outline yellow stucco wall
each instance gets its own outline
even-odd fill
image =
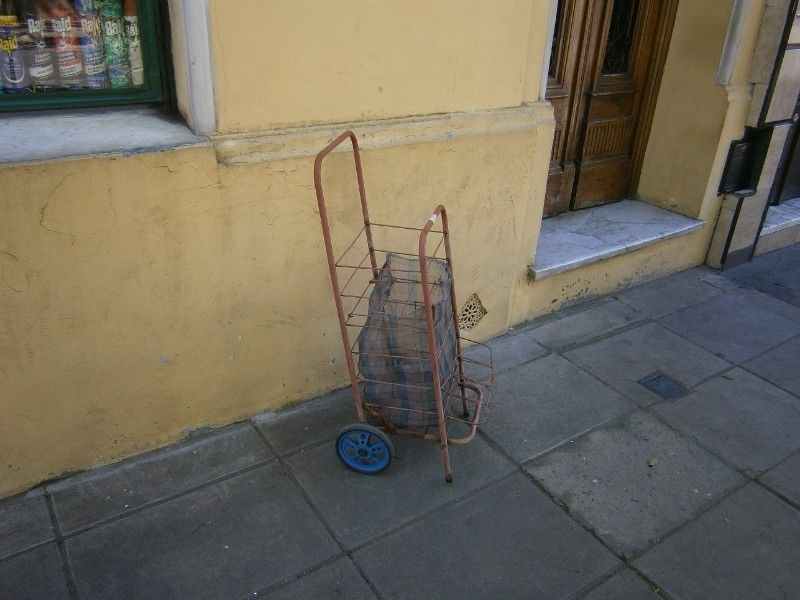
[[[436,0],[416,0],[401,2],[350,0],[319,2],[308,0],[238,0],[233,11],[228,0],[211,0],[211,12],[219,130],[223,133],[263,129],[282,125],[349,121],[519,105],[527,88],[537,90],[550,0]]]
[[[642,168],[638,191],[641,197],[666,208],[696,218],[699,214],[727,109],[726,89],[715,81],[733,0],[719,0],[714,2],[684,1],[679,3],[671,42],[666,61],[649,140]]]
[[[232,12],[219,0],[211,0],[211,20],[220,133],[244,132],[239,138],[218,137],[206,146],[138,155],[89,158],[0,167],[0,431],[0,497],[69,471],[85,469],[174,441],[189,429],[220,425],[336,387],[345,381],[340,340],[333,308],[311,177],[313,151],[322,145],[314,135],[282,145],[279,125],[330,122],[367,130],[363,120],[468,110],[469,116],[447,114],[422,123],[413,119],[371,124],[371,130],[401,131],[393,141],[383,137],[364,153],[365,176],[374,220],[420,223],[439,202],[450,210],[458,292],[462,301],[475,291],[489,312],[473,335],[484,340],[519,322],[575,301],[702,262],[710,229],[539,281],[528,280],[527,269],[538,238],[554,124],[546,108],[536,108],[529,127],[506,127],[497,109],[537,99],[549,8],[546,0],[371,2],[320,3],[242,0]],[[642,187],[657,200],[696,216],[700,209],[671,199],[702,196],[717,161],[713,155],[728,112],[724,90],[706,80],[716,58],[695,56],[700,16],[717,58],[727,22],[721,9],[695,0],[682,2],[652,135]],[[333,154],[325,172],[337,245],[347,238],[347,224],[358,221],[349,154]],[[685,128],[692,102],[711,106],[695,157],[707,166],[683,178],[679,159],[665,154],[676,128]],[[700,85],[699,95],[688,103],[676,86]],[[704,67],[680,77],[681,61],[697,61]],[[249,133],[268,132],[266,147],[247,139]],[[237,151],[257,150],[236,164]],[[178,85],[185,106],[186,82]],[[677,187],[668,189],[665,170]],[[657,162],[672,159],[669,171]]]
[[[0,457],[0,496],[66,471],[90,467],[177,439],[185,430],[224,424],[340,385],[344,380],[341,345],[331,297],[311,177],[313,157],[233,166],[219,165],[211,146],[169,152],[64,161],[0,168],[0,277]],[[479,294],[489,312],[476,333],[486,338],[508,327],[510,289],[527,264],[526,211],[544,183],[541,171],[534,177],[533,161],[540,142],[546,148],[553,129],[547,127],[540,133],[511,134],[388,148],[363,153],[373,219],[421,225],[440,201],[450,208],[460,295]],[[348,240],[347,223],[358,224],[350,155],[334,154],[325,171],[337,244]]]

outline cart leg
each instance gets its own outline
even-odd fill
[[[449,450],[446,437],[446,433],[444,440],[441,444],[442,458],[445,473],[446,483],[452,483],[453,479],[451,469],[449,454]]]

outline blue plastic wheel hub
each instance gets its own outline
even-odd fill
[[[336,449],[339,457],[346,466],[360,473],[372,474],[380,472],[387,468],[391,462],[393,454],[393,448],[391,442],[386,434],[378,428],[365,424],[354,424],[347,426],[341,430],[336,442]]]

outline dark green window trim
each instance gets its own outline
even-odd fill
[[[158,0],[138,0],[138,21],[145,75],[145,84],[142,88],[121,90],[73,90],[55,91],[38,94],[0,94],[0,112],[112,106],[136,104],[162,104],[171,100],[172,93],[170,85],[170,66],[167,58],[169,46],[168,41],[169,30],[166,5]]]

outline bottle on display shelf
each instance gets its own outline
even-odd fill
[[[124,5],[123,9],[124,17],[125,36],[127,45],[132,85],[136,87],[144,85],[144,72],[141,43],[139,36],[138,19],[137,0],[124,0]]]
[[[39,9],[38,4],[35,0],[27,0],[23,9],[23,15],[27,31],[27,35],[30,40],[29,65],[29,70],[34,92],[46,91],[54,89],[58,86],[58,76],[55,56],[46,36],[46,25],[44,15]]]
[[[128,50],[124,34],[122,0],[102,0],[99,7],[103,30],[103,35],[109,83],[111,88],[116,89],[131,87],[131,75],[128,57]]]
[[[80,47],[82,51],[87,87],[91,89],[103,89],[108,87],[107,67],[105,57],[105,49],[103,40],[102,27],[98,4],[98,0],[75,0],[75,9],[78,13],[80,21]]]
[[[54,43],[54,49],[61,88],[80,88],[86,85],[82,53],[80,48],[78,32],[78,18],[71,4],[66,0],[50,0],[45,10],[50,22],[49,29],[55,34]]]
[[[23,93],[29,91],[31,82],[27,55],[30,49],[26,41],[13,0],[0,0],[0,81],[5,92],[10,93]]]

